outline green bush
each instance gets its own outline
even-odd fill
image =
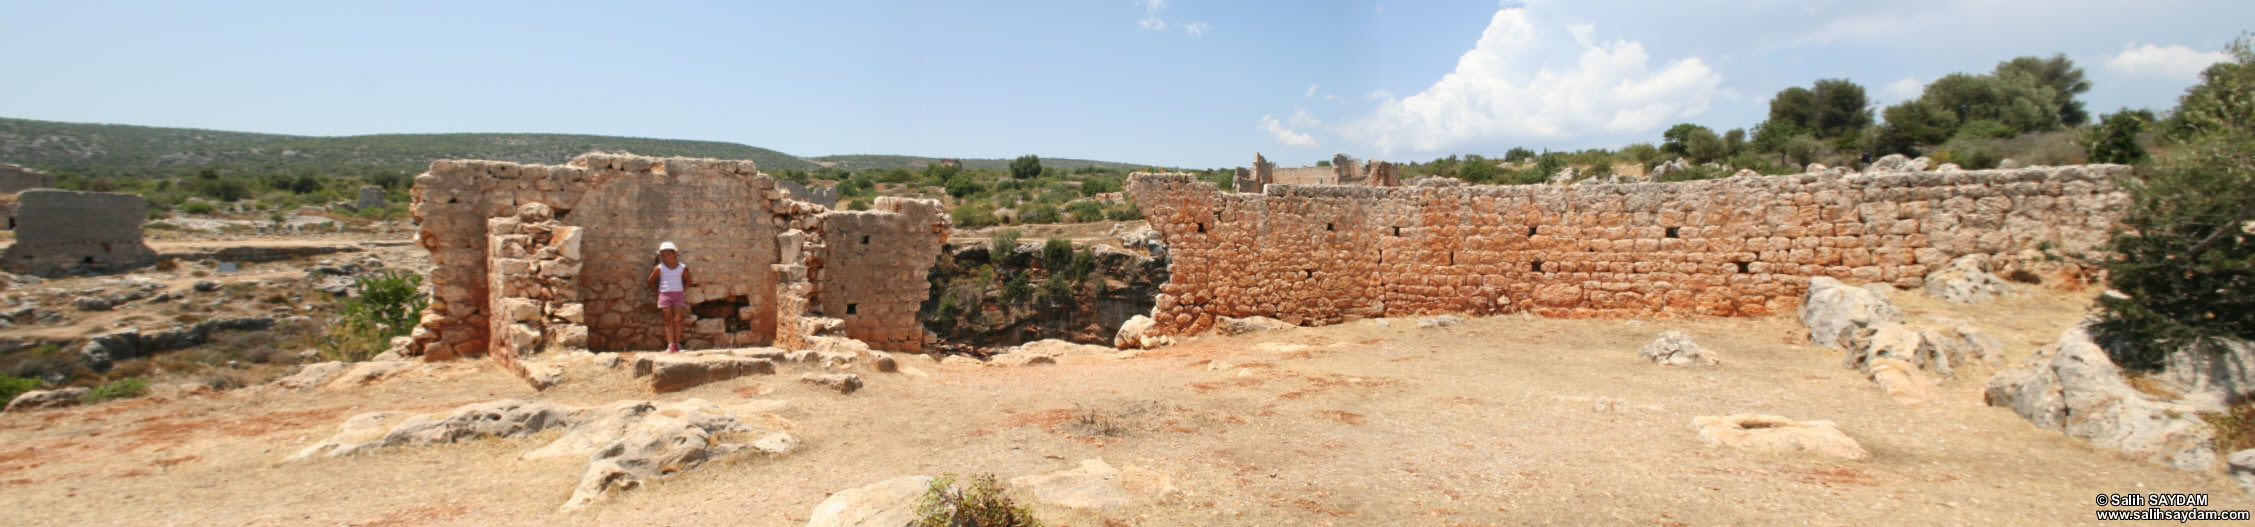
[[[947,474],[933,479],[920,501],[913,527],[1037,527],[1043,524],[1032,515],[1030,508],[1016,504],[1008,497],[993,475],[985,474],[973,477],[965,488],[957,488],[954,474]]]
[[[1057,223],[1061,216],[1057,208],[1050,205],[1038,203],[1021,204],[1018,210],[1018,217],[1019,223],[1028,224],[1042,224]]]
[[[1007,299],[1014,300],[1023,300],[1033,292],[1026,273],[1020,272],[1012,275],[1005,283],[1004,294]]]
[[[2123,111],[2103,117],[2099,125],[2091,131],[2092,137],[2087,141],[2089,158],[2092,162],[2103,163],[2136,164],[2145,161],[2148,154],[2136,140],[2145,123],[2138,115],[2128,111]]]
[[[1075,252],[1067,269],[1067,273],[1072,279],[1077,281],[1086,277],[1094,268],[1094,248],[1084,248]]]
[[[1106,216],[1102,204],[1090,201],[1082,201],[1069,204],[1066,209],[1073,222],[1094,222],[1104,220]]]
[[[23,393],[39,389],[40,381],[36,379],[0,375],[0,404],[11,401]]]
[[[955,226],[959,228],[977,228],[991,226],[999,223],[999,219],[994,216],[994,208],[991,203],[980,201],[965,201],[950,209],[949,214]]]
[[[340,312],[329,333],[322,338],[324,353],[334,360],[363,361],[387,350],[391,338],[408,335],[418,321],[429,300],[418,291],[422,279],[421,275],[397,270],[384,270],[357,278],[353,287],[353,293],[341,302]]]
[[[1131,221],[1144,219],[1139,209],[1133,203],[1126,203],[1109,208],[1106,213],[1107,218],[1114,221]]]
[[[1068,238],[1055,237],[1045,240],[1040,252],[1044,269],[1055,271],[1064,269],[1070,262],[1073,250],[1073,243]]]
[[[148,386],[146,381],[136,377],[128,377],[97,386],[89,390],[83,397],[82,401],[89,403],[138,397],[146,393]]]
[[[183,213],[202,215],[210,214],[217,208],[212,203],[205,201],[196,201],[186,203],[179,208]]]
[[[2122,294],[2099,297],[2104,315],[2099,329],[2114,342],[2106,348],[2116,361],[2129,368],[2156,369],[2169,352],[2210,337],[2255,338],[2255,276],[2255,201],[2255,97],[2255,53],[2247,36],[2228,47],[2232,60],[2210,66],[2202,75],[2202,83],[2187,90],[2175,115],[2185,121],[2175,135],[2176,149],[2118,182],[2133,200],[2121,220],[2125,227],[2109,241],[2110,256],[2105,262],[2113,289]]]
[[[1015,229],[1004,229],[994,234],[992,243],[989,247],[990,260],[999,264],[1013,264],[1017,259],[1017,250],[1021,237],[1021,232]]]
[[[1120,192],[1122,187],[1120,182],[1110,178],[1098,177],[1084,180],[1080,188],[1082,196],[1092,196],[1103,193]]]
[[[1707,167],[1702,165],[1691,165],[1681,170],[1673,171],[1657,179],[1663,182],[1672,182],[1714,179],[1731,175],[1728,171],[1718,168]]]

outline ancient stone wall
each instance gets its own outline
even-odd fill
[[[128,194],[81,192],[49,189],[33,189],[17,194],[15,241],[0,257],[0,268],[23,274],[52,275],[81,270],[96,272],[116,272],[155,263],[157,256],[143,241],[142,225],[147,213],[147,202],[140,196]]]
[[[838,197],[836,187],[809,187],[788,181],[777,180],[775,185],[789,191],[789,199],[821,205],[826,208],[837,209]]]
[[[7,163],[0,163],[0,194],[12,194],[35,188],[51,188],[54,184],[53,176],[49,173],[35,169]]]
[[[1343,154],[1335,155],[1332,165],[1290,168],[1279,168],[1257,153],[1253,168],[1238,168],[1233,182],[1235,192],[1260,193],[1269,184],[1375,186],[1397,186],[1401,184],[1398,171],[1394,165],[1382,160],[1362,161]]]
[[[1916,287],[1927,272],[1962,254],[1986,253],[2001,261],[2045,260],[2044,249],[2061,255],[2097,252],[2127,199],[2109,180],[2128,173],[2126,165],[2096,165],[1965,172],[1747,177],[1675,183],[1574,186],[1460,186],[1448,179],[1407,187],[1268,185],[1263,194],[1226,193],[1186,176],[1137,174],[1126,191],[1170,246],[1172,279],[1162,287],[1153,313],[1161,331],[1174,334],[1202,332],[1218,317],[1263,315],[1310,326],[1367,317],[1453,312],[1484,314],[1522,311],[1557,317],[1680,315],[1755,316],[1796,308],[1811,276]],[[2067,274],[2080,272],[2071,264],[2054,264]]]
[[[841,320],[844,335],[867,343],[874,349],[915,352],[922,350],[926,333],[916,316],[929,291],[927,276],[950,230],[946,215],[937,201],[881,197],[869,211],[834,211],[816,215],[805,262],[811,290],[810,308],[822,316]]]
[[[434,268],[429,277],[435,295],[406,352],[434,360],[483,354],[499,348],[521,351],[575,343],[577,336],[559,340],[557,331],[585,331],[584,346],[595,351],[663,348],[663,321],[647,281],[660,242],[674,241],[697,284],[685,294],[692,315],[684,338],[689,348],[766,345],[776,340],[778,320],[779,265],[788,265],[777,237],[788,231],[818,229],[823,208],[787,199],[751,162],[586,153],[561,167],[488,161],[438,161],[415,181],[412,212],[421,224],[417,241],[431,253]],[[891,291],[885,284],[870,284],[819,298],[860,304],[859,291]],[[557,232],[574,234],[576,255],[567,262],[555,254],[569,249],[557,244]],[[522,338],[495,339],[496,332],[515,331],[511,324],[524,325]],[[502,311],[520,303],[539,303],[538,318],[529,307],[512,314]],[[915,240],[899,239],[892,248],[915,248]],[[906,283],[923,288],[922,276],[905,276]],[[893,300],[879,295],[867,300],[880,306]],[[546,207],[546,213],[526,212],[535,204]],[[925,224],[918,232],[930,237],[933,227]],[[879,211],[866,214],[901,216],[901,212]],[[866,280],[886,280],[892,275],[871,275]]]

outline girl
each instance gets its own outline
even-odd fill
[[[682,340],[683,320],[686,315],[685,289],[696,284],[684,264],[680,264],[677,248],[673,242],[662,242],[658,251],[659,263],[648,277],[649,286],[659,291],[658,305],[665,318],[665,336],[668,342],[667,352],[676,353],[681,351],[679,344]]]

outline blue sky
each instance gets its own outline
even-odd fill
[[[940,2],[32,2],[0,0],[1,117],[318,135],[449,132],[553,132],[731,141],[803,155],[870,153],[1006,158],[1024,153],[1193,167],[1245,166],[1256,150],[1285,165],[1307,164],[1340,151],[1355,156],[1417,161],[1452,153],[1500,154],[1511,147],[1574,149],[1653,141],[1673,122],[1695,122],[1721,130],[1754,125],[1774,92],[1821,78],[1851,78],[1883,105],[1917,95],[1918,85],[1955,71],[1981,72],[2012,56],[2066,53],[2095,84],[2082,99],[2100,113],[2126,107],[2168,108],[2224,44],[2255,27],[2255,2],[2237,1],[1915,1],[1282,1],[1159,0]]]

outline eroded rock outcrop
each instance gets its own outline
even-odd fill
[[[1884,297],[1865,288],[1852,287],[1830,277],[1816,277],[1809,280],[1808,293],[1799,311],[1801,321],[1808,329],[1811,344],[1835,348],[1843,347],[1843,339],[1853,335],[1856,330],[1871,327],[1884,322],[1903,322],[1903,314],[1889,303]]]
[[[1693,341],[1689,335],[1681,331],[1668,331],[1659,335],[1657,339],[1639,350],[1639,356],[1658,364],[1673,366],[1710,366],[1719,363],[1719,359]]]
[[[1988,405],[2008,408],[2042,429],[2057,431],[2100,447],[2122,451],[2184,470],[2207,470],[2217,463],[2212,428],[2197,416],[2197,408],[2174,402],[2163,401],[2130,387],[2121,371],[2083,326],[2064,331],[2057,344],[2045,347],[2019,367],[1996,373],[1990,380],[1984,397]]]
[[[2016,286],[1990,273],[1987,258],[1982,255],[1966,255],[1953,260],[1947,265],[1926,276],[1923,290],[1929,296],[1953,304],[1965,304],[1985,302],[2016,292]]]
[[[1825,457],[1853,460],[1869,459],[1869,454],[1858,442],[1842,433],[1833,422],[1820,420],[1800,421],[1773,415],[1735,414],[1724,416],[1703,416],[1694,418],[1690,424],[1698,431],[1699,438],[1708,445],[1748,450],[1807,453]]]

